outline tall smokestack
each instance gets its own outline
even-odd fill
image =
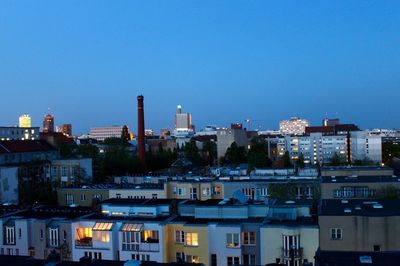
[[[138,155],[139,159],[146,168],[145,151],[145,142],[144,137],[145,135],[144,130],[145,132],[144,121],[144,98],[141,94],[137,97],[138,107]]]

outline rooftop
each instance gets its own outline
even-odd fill
[[[26,219],[32,218],[41,219],[60,218],[64,218],[71,219],[81,217],[91,213],[93,209],[86,207],[69,207],[47,206],[39,206],[29,209],[24,209],[26,210],[21,209],[17,212],[10,212],[2,216],[5,217],[9,217],[13,216]]]
[[[316,265],[325,266],[361,266],[365,265],[372,266],[384,266],[398,264],[394,262],[400,261],[400,252],[396,251],[390,252],[373,252],[351,251],[324,251],[318,250],[315,255]]]
[[[170,205],[180,201],[182,200],[170,199],[128,199],[124,198],[119,199],[113,198],[100,202],[103,204],[123,205],[130,206],[144,206],[165,205]]]
[[[364,170],[366,171],[371,170],[392,170],[392,168],[385,166],[325,166],[320,168],[323,171],[333,171],[352,170],[357,171]]]
[[[0,154],[15,153],[36,152],[53,151],[57,151],[57,149],[55,148],[46,141],[42,140],[11,140],[9,141],[0,141]]]
[[[400,216],[400,200],[376,199],[367,200],[355,199],[344,199],[340,200],[332,199],[325,199],[321,201],[319,208],[319,216],[368,216],[372,217],[387,216]]]
[[[396,183],[399,182],[400,184],[400,176],[358,176],[355,175],[351,176],[325,176],[320,179],[322,179],[322,183],[385,183],[392,182]]]

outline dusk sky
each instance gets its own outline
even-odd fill
[[[55,124],[72,123],[74,133],[87,133],[90,127],[127,124],[135,133],[137,129],[136,95],[143,94],[145,98],[145,127],[157,130],[164,127],[173,127],[173,118],[178,104],[193,115],[193,122],[198,130],[208,124],[228,126],[230,122],[243,122],[247,118],[254,119],[253,126],[263,129],[277,129],[280,120],[298,116],[309,119],[313,125],[319,125],[324,117],[339,117],[342,122],[352,122],[363,128],[400,128],[400,1],[365,0],[359,1],[233,1],[93,1],[18,1],[2,0],[0,6],[0,125],[16,125],[20,114],[27,113],[31,115],[35,126],[41,126],[43,116],[49,112],[55,115]]]

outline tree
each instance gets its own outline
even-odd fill
[[[192,140],[192,141],[186,143],[183,149],[184,149],[184,156],[187,160],[191,161],[193,165],[197,166],[201,165],[201,156],[200,156],[198,148],[195,141]]]
[[[213,166],[215,161],[217,157],[217,146],[215,142],[213,141],[208,141],[203,144],[203,160],[206,165],[208,165]]]
[[[399,189],[392,185],[388,185],[384,187],[383,187],[377,191],[377,196],[380,198],[395,200],[393,199],[399,199]]]
[[[240,147],[235,143],[237,142],[233,142],[229,148],[227,150],[224,157],[223,164],[231,164],[235,165],[247,162],[246,153],[244,147],[240,146]]]
[[[304,168],[305,166],[304,160],[304,156],[301,152],[299,156],[299,157],[296,162],[296,163],[300,168]]]
[[[248,163],[250,168],[253,168],[266,167],[271,165],[271,161],[269,159],[267,155],[267,145],[264,138],[258,137],[253,137],[251,140],[250,145],[250,149],[248,153]]]
[[[340,166],[342,162],[340,156],[335,152],[331,159],[330,160],[330,165],[333,166]]]
[[[382,161],[387,165],[392,166],[393,162],[393,158],[400,158],[400,145],[396,144],[398,143],[388,142],[383,142],[382,145]]]
[[[288,151],[286,151],[283,156],[282,159],[283,159],[284,167],[285,168],[291,168],[292,166],[291,159]]]
[[[125,124],[122,129],[121,138],[124,141],[122,142],[128,143],[131,139],[128,128]]]

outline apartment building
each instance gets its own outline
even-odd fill
[[[400,228],[400,211],[398,207],[400,203],[400,200],[393,200],[375,199],[371,200],[359,199],[348,199],[344,200],[326,199],[321,201],[319,208],[319,222],[320,232],[319,236],[320,248],[323,251],[351,251],[382,252],[400,250],[400,240],[398,236]]]
[[[383,166],[327,166],[325,167],[321,167],[321,176],[332,176],[336,177],[341,176],[392,176],[394,175],[394,171],[392,168]]]
[[[382,198],[395,197],[400,195],[400,182],[398,177],[386,176],[360,176],[353,175],[349,176],[328,176],[322,177],[321,186],[321,199],[365,199]]]
[[[311,213],[311,203],[303,200],[296,201],[284,201],[278,202],[270,207],[267,222],[260,228],[261,242],[261,264],[276,263],[281,263],[284,265],[293,265],[297,266],[306,265],[312,265],[313,260],[315,253],[319,246],[319,230],[317,220],[315,214]]]
[[[73,245],[73,239],[71,234],[70,221],[79,217],[82,217],[92,212],[86,208],[73,208],[51,207],[41,206],[30,209],[21,209],[11,206],[2,206],[0,220],[0,233],[2,237],[0,239],[0,254],[31,256],[38,259],[47,259],[48,255],[54,250],[64,260],[70,260],[71,249]]]
[[[277,148],[278,156],[283,156],[287,150],[292,160],[297,160],[302,153],[305,163],[313,165],[317,164],[317,162],[321,165],[329,163],[335,154],[344,162],[353,162],[357,160],[362,161],[367,160],[376,163],[380,163],[382,159],[381,137],[369,133],[364,131],[354,131],[350,132],[346,132],[343,134],[332,134],[326,135],[320,132],[315,132],[304,135],[287,135],[279,137],[277,141]]]

